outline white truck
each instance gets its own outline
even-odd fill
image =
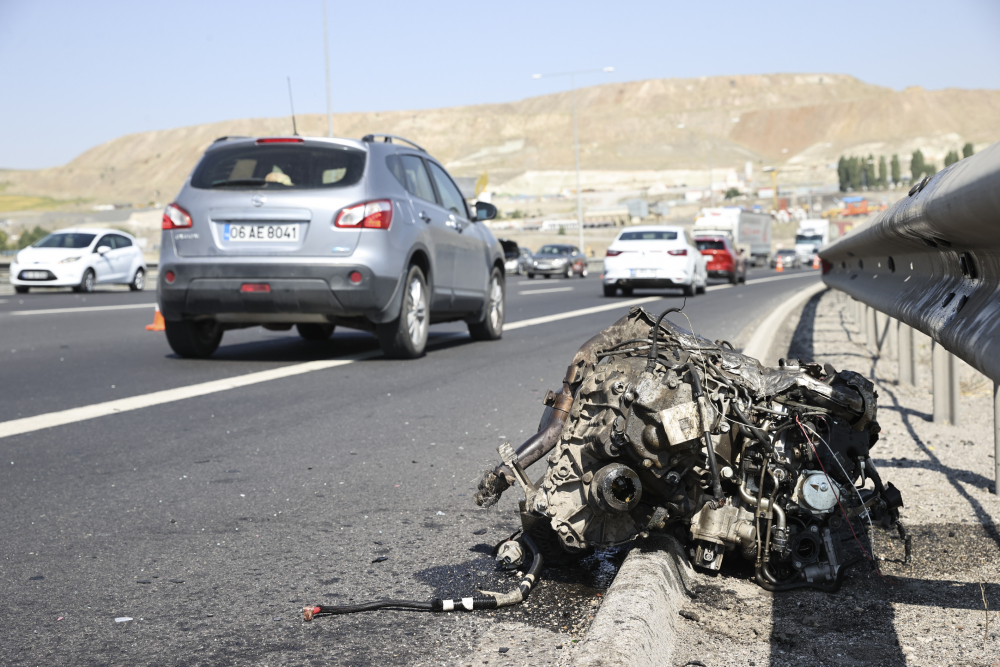
[[[795,251],[800,261],[804,264],[812,262],[813,257],[821,247],[830,241],[830,221],[823,219],[808,219],[801,222],[796,233],[795,244]]]
[[[748,254],[748,258],[755,267],[765,265],[771,252],[771,217],[767,214],[750,212],[737,207],[719,207],[715,208],[703,208],[694,223],[693,234],[722,233],[729,237],[734,246]]]

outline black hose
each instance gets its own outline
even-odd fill
[[[648,356],[648,360],[646,368],[646,372],[651,372],[655,369],[658,352],[658,342],[660,325],[664,317],[668,314],[674,312],[681,312],[686,304],[686,296],[680,308],[674,307],[667,309],[660,314],[651,330],[650,335],[652,342]]]
[[[531,537],[523,533],[521,539],[533,555],[532,564],[517,588],[506,594],[491,594],[455,599],[433,599],[429,601],[395,600],[384,600],[352,605],[326,606],[318,605],[303,608],[304,620],[311,621],[316,615],[338,615],[372,611],[389,608],[398,609],[408,609],[437,612],[464,610],[470,611],[496,608],[515,604],[527,598],[542,569],[544,562],[541,552]]]

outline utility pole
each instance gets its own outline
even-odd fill
[[[708,141],[709,155],[709,184],[711,207],[715,208],[715,200],[713,182],[713,149],[711,139],[710,137]]]
[[[579,250],[586,255],[584,243],[582,202],[578,132],[575,77],[578,74],[601,73],[609,73],[614,71],[614,67],[606,67],[599,70],[582,70],[549,74],[534,74],[532,78],[537,79],[561,76],[569,76],[571,80],[571,91],[573,138],[575,165],[576,187],[576,198],[577,218],[579,233]]]
[[[331,94],[329,58],[328,33],[327,16],[327,0],[321,0],[323,8],[324,56],[324,60],[326,77],[326,95],[327,109],[328,131],[328,136],[333,138],[333,132]]]

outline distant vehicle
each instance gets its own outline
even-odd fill
[[[523,275],[530,268],[531,254],[526,248],[520,247],[515,241],[508,239],[503,238],[498,239],[504,252],[505,273],[512,274]]]
[[[697,235],[715,232],[726,234],[735,248],[742,250],[754,266],[763,266],[771,252],[771,216],[766,214],[745,211],[738,207],[721,207],[717,208],[703,208],[694,225],[693,233]]]
[[[575,275],[585,278],[589,274],[586,257],[576,246],[558,244],[544,245],[537,252],[532,255],[530,265],[526,270],[529,279],[533,279],[537,275],[542,275],[546,278],[550,278],[554,275],[560,275],[566,278],[571,278]]]
[[[709,277],[726,279],[733,285],[746,281],[746,260],[743,251],[734,248],[726,235],[695,235],[694,242],[700,252],[706,259],[706,269]]]
[[[783,268],[801,268],[801,263],[796,252],[793,248],[778,249],[771,258],[769,264],[772,269],[777,267],[778,258],[781,258]]]
[[[707,260],[690,240],[684,228],[672,226],[635,226],[622,231],[608,248],[604,264],[603,292],[605,296],[612,297],[620,290],[625,295],[632,295],[634,288],[650,288],[679,287],[687,297],[704,292],[707,284]]]
[[[258,325],[274,330],[289,330],[293,325],[306,340],[325,340],[339,326],[374,331],[386,357],[411,358],[423,355],[431,322],[465,321],[474,340],[500,339],[505,313],[504,251],[486,226],[477,222],[495,217],[496,207],[480,201],[472,211],[448,172],[421,147],[397,136],[369,135],[359,140],[304,137],[222,138],[209,147],[163,216],[158,298],[170,346],[181,357],[207,357],[217,349],[225,330]]]
[[[795,251],[802,264],[811,263],[814,256],[822,246],[830,241],[830,221],[823,219],[808,219],[800,222],[795,239]]]
[[[868,215],[870,211],[867,199],[860,197],[846,197],[841,200],[844,206],[840,213],[844,217]]]
[[[76,292],[92,292],[97,284],[127,284],[133,292],[144,289],[147,267],[141,250],[132,236],[124,232],[99,228],[73,228],[61,230],[45,237],[19,252],[10,266],[10,281],[17,293],[27,293],[31,287],[71,286]]]

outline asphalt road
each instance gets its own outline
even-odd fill
[[[496,461],[496,447],[506,439],[517,445],[537,428],[544,392],[556,388],[578,345],[625,313],[636,298],[663,297],[642,305],[653,312],[681,303],[676,291],[637,291],[631,298],[605,299],[596,278],[537,280],[508,279],[507,331],[497,343],[472,343],[461,324],[432,327],[430,350],[424,359],[403,362],[382,359],[371,335],[339,329],[328,343],[307,343],[293,333],[252,329],[228,332],[212,360],[181,360],[172,355],[162,334],[144,331],[153,314],[153,293],[33,294],[0,298],[0,451],[0,508],[5,536],[0,546],[0,664],[421,664],[437,660],[458,665],[524,659],[532,647],[513,647],[508,655],[471,653],[477,637],[498,620],[514,619],[573,635],[575,623],[584,621],[594,595],[607,585],[607,568],[594,563],[594,572],[547,572],[530,606],[485,614],[370,613],[302,623],[299,609],[306,604],[338,604],[386,597],[416,599],[470,595],[476,589],[507,591],[516,580],[495,570],[488,551],[518,526],[514,489],[492,511],[477,510],[471,497],[479,472]],[[818,280],[817,271],[775,273],[761,269],[739,288],[720,284],[688,302],[686,313],[698,334],[730,340],[792,293]],[[88,419],[63,411],[112,402],[111,414]],[[177,389],[153,406],[135,409],[136,397]],[[256,381],[226,390],[225,380]]]

